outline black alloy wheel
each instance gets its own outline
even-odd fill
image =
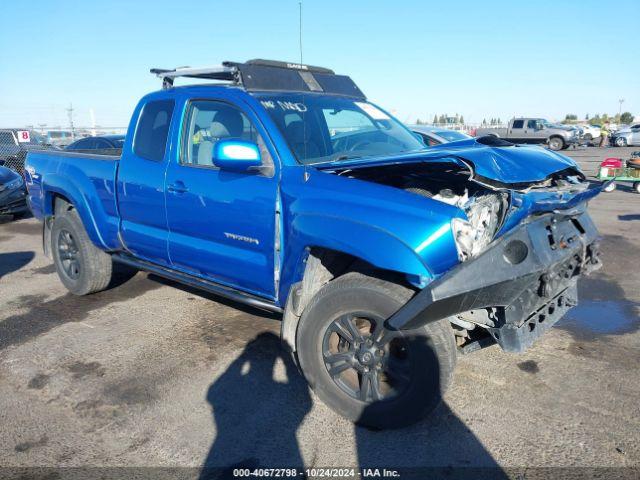
[[[384,319],[360,311],[343,315],[331,322],[325,332],[322,344],[323,359],[328,373],[339,388],[353,398],[365,402],[386,400],[402,394],[410,384],[411,366],[407,348],[401,336],[384,328]]]
[[[58,255],[64,274],[70,279],[75,281],[81,276],[81,264],[79,260],[79,249],[72,233],[61,228],[58,235]]]

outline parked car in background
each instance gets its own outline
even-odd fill
[[[0,166],[0,215],[7,215],[20,216],[28,211],[28,207],[26,202],[27,196],[27,192],[23,178],[20,174],[8,168]]]
[[[515,118],[511,120],[506,128],[496,127],[481,127],[476,130],[476,137],[488,135],[494,136],[508,140],[513,143],[536,144],[547,144],[551,150],[558,151],[566,148],[579,142],[579,135],[576,129],[566,128],[566,126],[557,126],[542,118],[526,118]]]
[[[423,125],[412,125],[408,127],[423,140],[423,142],[429,147],[445,143],[462,140],[467,140],[473,138],[472,136],[460,131]]]
[[[583,132],[582,138],[587,141],[592,141],[590,140],[598,139],[601,135],[601,130],[599,126],[586,124],[579,126],[582,128]]]
[[[51,147],[46,142],[44,138],[32,130],[15,128],[0,129],[0,165],[7,167],[22,174],[26,155],[28,151],[36,149],[43,149]]]
[[[64,147],[68,145],[74,141],[77,137],[73,135],[71,131],[65,130],[49,130],[46,134],[46,138],[45,142],[48,144],[60,147]]]
[[[67,146],[64,150],[69,151],[75,151],[80,153],[87,152],[97,154],[114,155],[118,155],[121,153],[125,138],[125,135],[104,135],[102,136],[86,137],[76,141]]]
[[[621,125],[619,129],[615,132],[618,133],[628,131],[634,129],[640,129],[640,123],[635,123],[637,124],[627,125]]]
[[[609,140],[611,144],[618,147],[633,146],[640,146],[640,124],[636,124],[628,129],[622,129],[618,131],[611,134]]]

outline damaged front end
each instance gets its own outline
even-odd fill
[[[568,309],[577,304],[576,278],[600,268],[597,231],[587,212],[552,213],[533,218],[497,240],[484,252],[476,258],[460,264],[428,285],[387,321],[388,327],[394,330],[411,329],[443,318],[456,317],[459,321],[454,323],[483,327],[505,351],[522,352],[564,315]]]
[[[449,319],[453,325],[462,351],[468,352],[496,342],[507,352],[522,352],[554,324],[571,308],[577,304],[577,278],[600,268],[598,231],[586,211],[587,202],[601,191],[602,185],[591,186],[577,167],[564,163],[555,171],[531,180],[505,182],[505,176],[487,168],[477,169],[477,165],[461,157],[448,157],[413,163],[400,162],[367,168],[347,168],[334,173],[391,186],[455,206],[464,212],[464,217],[451,219],[451,227],[459,259],[458,264],[421,287],[421,291],[386,322],[389,329],[408,330],[442,319]]]

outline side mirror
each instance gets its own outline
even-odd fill
[[[535,129],[539,131],[544,129],[546,127],[542,124],[537,124]]]
[[[213,151],[213,164],[221,169],[236,172],[246,172],[250,170],[261,166],[262,164],[260,152],[258,147],[255,143],[239,140],[221,140],[215,143]]]

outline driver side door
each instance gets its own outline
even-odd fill
[[[273,148],[265,143],[266,136],[252,112],[227,101],[206,99],[188,102],[182,126],[182,146],[176,158],[172,159],[167,169],[165,191],[167,219],[169,229],[168,242],[170,262],[174,268],[222,284],[269,298],[275,298],[275,252],[277,180],[272,154]],[[259,171],[235,172],[222,170],[214,164],[212,154],[216,141],[233,139],[248,141],[258,144],[263,166]]]

